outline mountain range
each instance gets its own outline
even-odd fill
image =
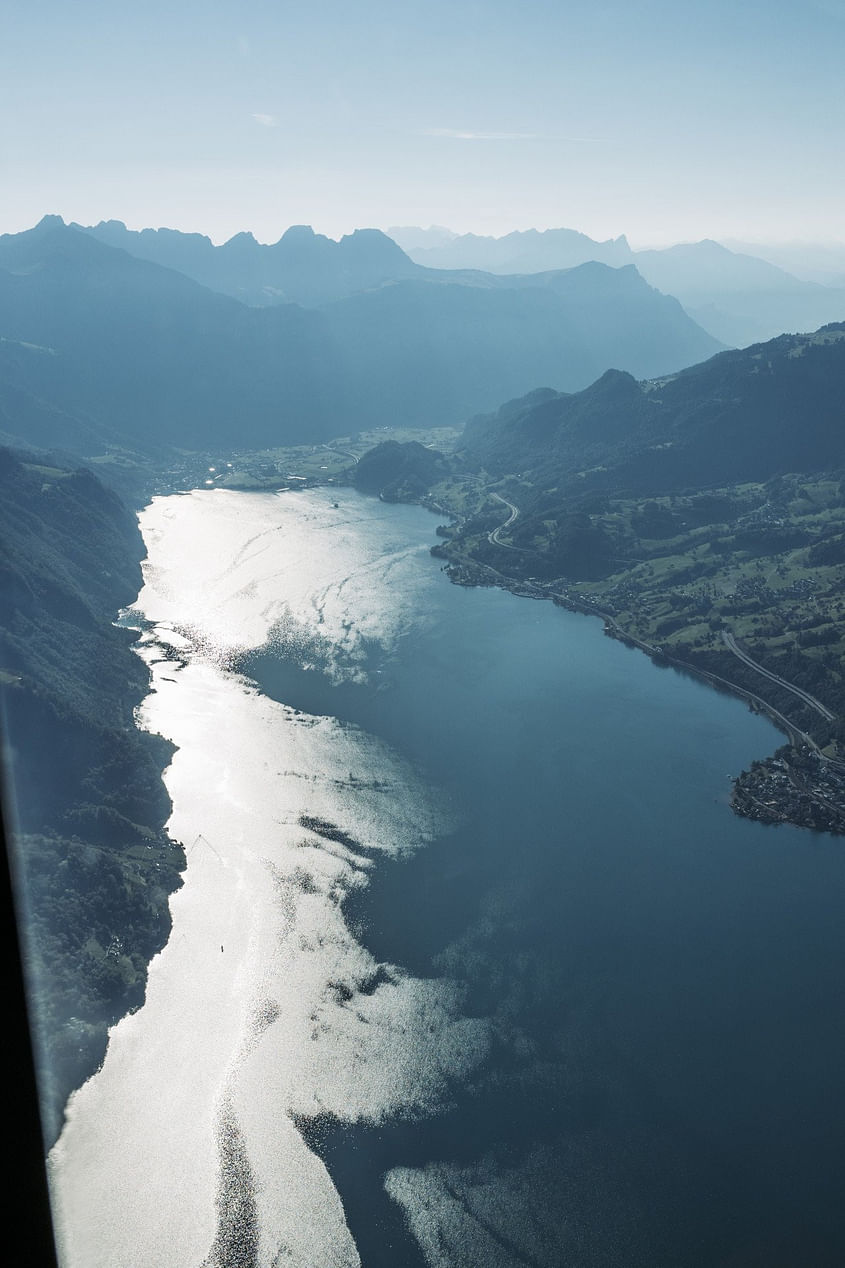
[[[726,345],[741,347],[771,338],[784,331],[803,332],[845,317],[845,249],[773,249],[756,251],[754,244],[738,244],[735,250],[711,240],[654,250],[633,250],[624,236],[601,242],[570,229],[530,230],[509,233],[499,238],[471,234],[455,235],[441,228],[429,230],[397,227],[388,231],[417,264],[444,269],[481,269],[500,274],[535,272],[572,267],[592,259],[616,267],[633,264],[651,285],[678,298],[687,312],[707,331]],[[800,278],[787,271],[792,263],[804,271]]]
[[[502,406],[495,414],[477,417],[467,424],[460,449],[466,461],[495,475],[520,472],[530,483],[564,503],[570,495],[612,489],[643,496],[767,479],[790,472],[837,471],[845,466],[845,323],[837,323],[807,335],[785,335],[748,349],[727,351],[671,376],[642,381],[612,369],[582,392],[567,395],[542,388]]]
[[[743,347],[787,331],[804,332],[845,317],[845,249],[789,250],[738,244],[733,250],[710,239],[653,250],[633,250],[624,235],[601,242],[569,228],[516,231],[498,238],[473,234],[456,235],[445,229],[392,228],[387,235],[375,229],[357,230],[336,242],[304,226],[291,226],[274,245],[259,244],[250,233],[241,233],[217,247],[205,236],[166,229],[131,231],[121,222],[112,220],[88,227],[73,225],[80,231],[141,258],[181,272],[208,287],[254,306],[293,302],[312,308],[402,279],[482,286],[527,284],[527,278],[598,262],[615,269],[633,265],[651,286],[677,299],[697,324],[725,345]],[[802,275],[788,271],[793,262]]]
[[[633,268],[590,263],[569,270],[524,276],[419,271],[389,239],[375,231],[330,245],[317,235],[295,232],[284,249],[290,275],[307,276],[309,258],[323,260],[322,289],[336,298],[313,307],[283,301],[256,307],[203,285],[180,270],[150,261],[49,216],[31,231],[0,237],[0,415],[6,440],[91,456],[106,448],[155,453],[168,446],[202,450],[221,445],[247,448],[311,441],[381,425],[461,424],[466,417],[544,382],[566,391],[582,388],[611,365],[641,377],[672,372],[720,349],[674,300],[653,290]],[[191,254],[214,261],[225,248],[200,247],[191,235],[165,236],[159,240],[180,261]],[[258,244],[242,235],[238,249],[254,262],[268,259]],[[351,253],[358,259],[357,291],[342,297],[352,284]],[[382,279],[390,259],[405,276]]]
[[[457,235],[446,229],[421,230],[415,227],[392,227],[386,232],[418,264],[437,269],[472,268],[497,273],[528,273],[570,268],[589,261],[597,261],[616,267],[634,263],[634,255],[624,235],[601,243],[580,232],[567,228],[515,231],[498,238],[470,233]]]
[[[109,246],[120,248],[136,257],[182,273],[210,289],[230,296],[254,307],[293,302],[310,308],[405,278],[422,276],[423,272],[389,237],[377,230],[360,229],[336,242],[306,226],[291,226],[274,245],[259,244],[250,232],[241,232],[218,247],[205,235],[162,228],[131,231],[121,221],[111,220],[87,227],[73,223],[71,227]]]

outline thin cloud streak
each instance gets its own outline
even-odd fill
[[[251,117],[258,123],[263,126],[272,128],[277,126],[277,121],[274,115],[263,113],[253,113]]]
[[[508,132],[486,132],[445,128],[427,128],[418,130],[417,135],[439,138],[472,141],[555,141],[591,143],[604,143],[607,138],[589,137],[581,137],[552,134]]]

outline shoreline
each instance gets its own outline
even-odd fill
[[[727,676],[674,655],[627,632],[614,616],[591,602],[551,588],[555,584],[515,579],[493,567],[466,555],[452,557],[442,542],[430,547],[432,556],[445,561],[444,570],[452,583],[466,587],[495,586],[520,597],[547,600],[578,614],[601,618],[606,635],[645,653],[656,666],[672,667],[745,702],[751,711],[765,716],[786,738],[787,743],[770,755],[752,762],[751,769],[734,777],[730,806],[737,815],[773,825],[782,823],[845,836],[845,765],[824,753],[814,739],[784,711],[754,689]],[[381,492],[367,495],[399,504],[416,505],[458,527],[463,516],[428,495],[385,498]],[[353,483],[311,477],[310,487],[355,487]],[[781,687],[801,698],[801,690],[783,680]],[[762,668],[749,664],[750,672],[772,679]],[[244,487],[238,492],[260,492],[268,490]],[[512,504],[506,502],[509,512],[508,524],[514,518]]]
[[[343,1179],[334,1187],[345,1198],[348,1191],[347,1183],[350,1179],[354,1182],[362,1170],[359,1166],[358,1152],[362,1141],[371,1142],[374,1148],[380,1148],[385,1129],[377,1123],[371,1127],[368,1123],[343,1124],[338,1118],[338,1125],[335,1135],[335,1148],[340,1154],[340,1158],[336,1152],[330,1160]],[[585,615],[601,615],[605,623],[605,633],[647,651],[654,660],[653,650],[624,634],[613,620],[610,629],[606,615],[589,605],[576,605],[575,601],[566,602],[563,596],[556,597],[543,587],[518,582],[513,585],[505,584],[508,579],[491,568],[488,572],[497,576],[498,580],[475,582],[470,581],[458,582],[447,573],[450,581],[456,584],[469,585],[485,584],[508,590],[517,597],[550,598],[558,605]],[[392,1194],[383,1195],[380,1190],[380,1212],[390,1216],[389,1225],[394,1238],[401,1232],[411,1242],[412,1238],[404,1222],[404,1215],[396,1205]],[[332,1184],[335,1184],[335,1173],[312,1143],[303,1129],[304,1124],[294,1123],[307,1148],[311,1150],[326,1168]],[[319,830],[320,825],[327,826],[325,820],[314,817],[304,823],[300,820],[300,826],[307,830]],[[342,980],[335,1001],[345,1015],[349,1001],[345,996]],[[195,861],[200,861],[204,858],[210,869],[216,866],[203,847]],[[352,889],[349,896],[349,904],[353,905],[362,899],[363,893]],[[384,1239],[384,1228],[374,1228],[369,1231],[377,1242]],[[230,936],[227,931],[225,938],[226,948],[226,964],[229,968],[230,944]],[[692,666],[688,667],[681,662],[674,662],[680,668],[687,669],[698,676],[704,676]],[[734,694],[741,694],[741,689],[725,682],[725,688],[732,690]],[[224,963],[219,958],[219,954],[212,954],[211,958],[215,965]],[[365,1005],[367,999],[371,998],[368,992],[361,992],[364,997],[360,1002]],[[714,675],[707,675],[712,680],[711,685],[718,686]],[[406,1129],[404,1124],[397,1129],[397,1136]],[[187,943],[180,946],[180,955],[185,952]],[[369,1196],[362,1191],[362,1198],[366,1197],[369,1203]],[[362,945],[367,948],[367,941],[362,939]],[[162,665],[165,675],[168,670]],[[216,953],[216,945],[211,950]],[[232,941],[232,954],[235,945]],[[354,1227],[349,1223],[350,1230]],[[368,1205],[364,1209],[370,1210]]]
[[[190,588],[177,604],[199,622],[186,649],[178,610],[170,610],[170,572],[152,567],[135,603],[152,684],[135,720],[140,729],[170,735],[176,751],[165,775],[173,806],[168,828],[187,844],[185,883],[173,900],[171,937],[151,965],[144,1007],[115,1025],[100,1072],[74,1093],[61,1137],[49,1157],[57,1225],[67,1264],[134,1262],[227,1262],[258,1233],[275,1257],[286,1252],[301,1263],[357,1263],[342,1207],[328,1172],[294,1121],[327,1111],[339,1116],[381,1118],[396,1101],[422,1102],[434,1083],[425,1060],[412,1072],[394,1039],[409,1032],[424,1056],[440,1041],[447,1060],[478,1027],[452,1014],[449,998],[374,961],[346,924],[343,902],[363,884],[376,861],[391,859],[395,838],[421,846],[437,816],[410,769],[378,741],[329,717],[303,715],[247,681],[223,658],[207,655],[221,629],[200,611]],[[161,564],[168,549],[155,535],[162,522],[146,508],[151,565]],[[235,561],[265,523],[260,515],[228,543]],[[133,1173],[151,1176],[140,1197],[127,1203]],[[193,529],[202,564],[206,537],[202,520]],[[177,572],[195,561],[167,554]],[[319,1214],[309,1225],[297,1217],[302,1207]],[[382,1059],[391,1075],[380,1078]]]
[[[762,696],[728,678],[670,654],[622,629],[615,617],[594,604],[551,589],[547,584],[512,579],[492,566],[464,556],[454,562],[439,543],[431,548],[433,556],[447,560],[444,570],[454,584],[463,586],[494,585],[520,597],[546,600],[573,612],[602,619],[604,635],[645,653],[656,667],[669,666],[693,676],[710,686],[744,700],[752,711],[762,714],[787,737],[788,743],[771,755],[753,762],[750,770],[734,776],[730,807],[736,815],[771,825],[784,824],[845,836],[845,782],[838,779],[843,765],[825,755],[810,735]],[[442,506],[421,502],[435,513],[448,515],[454,523],[458,519]]]

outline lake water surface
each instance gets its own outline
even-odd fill
[[[156,500],[140,517],[150,556],[138,605],[154,686],[141,720],[180,746],[166,777],[174,808],[170,831],[189,851],[185,885],[172,899],[173,936],[151,967],[146,1006],[114,1028],[104,1067],[71,1101],[66,1128],[50,1159],[65,1264],[184,1268],[219,1265],[518,1266],[838,1265],[845,1262],[843,1069],[845,1065],[845,846],[829,837],[747,823],[728,810],[729,777],[782,742],[776,730],[745,707],[602,636],[600,622],[499,591],[453,587],[428,553],[436,521],[425,511],[318,489],[293,496],[205,492]]]

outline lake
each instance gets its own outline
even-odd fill
[[[165,780],[174,803],[170,832],[187,846],[186,884],[172,899],[172,938],[151,966],[146,1005],[114,1028],[103,1069],[74,1096],[50,1166],[64,1264],[189,1265],[541,1266],[834,1265],[845,1261],[842,1069],[845,1045],[842,843],[826,836],[741,821],[729,811],[730,776],[782,743],[779,732],[744,705],[603,636],[601,622],[498,590],[453,587],[429,553],[437,520],[420,508],[387,505],[343,490],[277,494],[206,492],[157,499],[140,516],[150,558],[134,615],[154,684],[139,720],[180,746]]]

